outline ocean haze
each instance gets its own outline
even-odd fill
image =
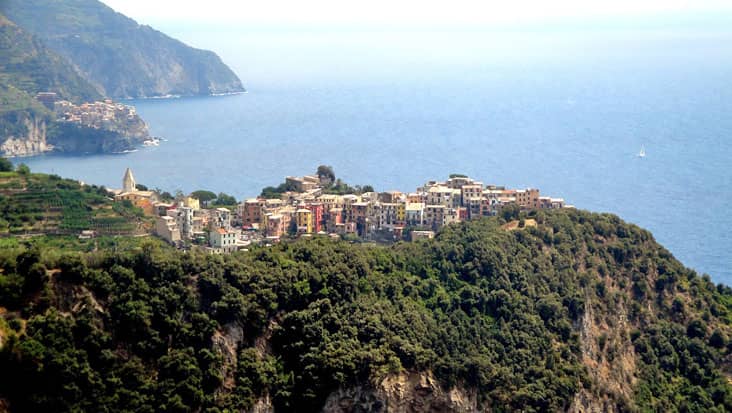
[[[711,275],[715,281],[732,284],[732,237],[726,208],[732,199],[731,136],[732,132],[732,34],[715,26],[706,31],[687,29],[526,31],[343,29],[336,30],[224,29],[216,31],[161,27],[164,31],[193,45],[213,49],[238,73],[249,93],[222,97],[133,101],[155,134],[168,139],[159,146],[121,155],[45,156],[23,159],[33,170],[53,173],[118,188],[125,168],[131,167],[140,183],[170,191],[206,189],[231,193],[239,198],[256,196],[263,186],[279,184],[285,175],[312,173],[319,163],[333,165],[337,175],[353,184],[372,184],[379,190],[411,190],[428,179],[441,179],[453,172],[466,173],[485,182],[517,187],[539,187],[543,194],[562,197],[579,208],[614,213],[653,232],[657,239],[688,266]],[[636,153],[644,145],[648,156],[642,159]]]

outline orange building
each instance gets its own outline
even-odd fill
[[[537,209],[540,207],[539,196],[539,190],[537,189],[530,188],[523,190],[516,190],[515,192],[516,202],[520,207],[525,208],[530,208]]]
[[[265,204],[265,200],[261,199],[248,199],[240,205],[240,215],[242,219],[242,225],[246,228],[252,228],[254,224],[258,225],[262,223]]]

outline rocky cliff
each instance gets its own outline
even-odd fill
[[[140,25],[96,0],[7,0],[0,3],[0,10],[17,24],[38,36],[52,49],[72,62],[80,73],[103,95],[116,98],[135,98],[174,95],[204,95],[239,92],[244,90],[238,77],[221,60],[215,53],[190,47],[148,26]]]
[[[400,372],[388,376],[375,384],[358,386],[341,389],[329,395],[322,410],[323,413],[350,413],[354,412],[371,413],[387,412],[392,413],[436,413],[440,412],[471,413],[480,411],[477,392],[475,388],[468,390],[457,385],[446,390],[434,376],[433,372]]]
[[[139,143],[139,139],[134,137],[110,130],[94,128],[73,123],[63,122],[55,122],[53,130],[50,135],[48,140],[53,146],[53,151],[61,153],[75,153],[84,154],[107,153],[119,153],[133,149]]]
[[[19,112],[21,113],[5,114],[4,118],[13,117],[14,119],[10,120],[15,126],[13,134],[9,132],[4,135],[4,141],[0,136],[0,155],[8,157],[28,156],[41,154],[53,151],[55,147],[48,140],[48,118],[44,117],[40,117],[26,112]]]
[[[0,115],[0,156],[11,157],[29,156],[52,152],[67,153],[115,153],[133,149],[149,136],[147,126],[139,117],[126,118],[128,116],[113,117],[97,124],[93,122],[87,123],[58,120],[47,114],[24,111],[17,111]]]

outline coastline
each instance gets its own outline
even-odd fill
[[[183,95],[173,94],[153,96],[133,97],[119,98],[120,101],[133,101],[156,100],[171,100],[184,98],[205,97],[217,97],[232,96],[244,94],[248,94],[248,90],[245,89],[241,91],[231,92],[226,92],[206,94],[194,95]]]

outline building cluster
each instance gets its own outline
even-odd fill
[[[116,201],[128,201],[140,208],[148,215],[155,217],[155,234],[173,244],[181,246],[190,242],[204,244],[211,253],[227,253],[244,248],[254,242],[277,242],[284,236],[304,236],[319,234],[337,237],[348,235],[374,240],[399,240],[408,236],[413,240],[434,237],[436,231],[446,225],[467,220],[496,215],[509,205],[523,210],[567,208],[563,199],[541,196],[538,189],[514,189],[484,184],[462,175],[454,175],[444,182],[430,181],[410,193],[397,191],[338,194],[327,193],[328,183],[317,176],[287,177],[284,186],[288,191],[281,193],[279,198],[254,198],[243,201],[234,212],[226,208],[202,208],[197,198],[181,196],[169,203],[159,201],[155,192],[138,190],[132,173],[128,168],[123,179],[123,188],[113,192]]]
[[[57,93],[53,92],[40,92],[36,94],[35,98],[47,108],[51,110],[54,110],[55,103],[58,101],[58,97]]]
[[[217,208],[205,209],[201,208],[199,200],[191,197],[181,196],[171,202],[161,202],[154,191],[139,190],[129,167],[124,174],[122,189],[112,191],[116,202],[128,201],[133,205],[142,209],[145,214],[155,218],[155,234],[173,244],[180,246],[186,241],[198,241],[206,245],[210,253],[229,253],[245,247],[250,243],[243,238],[241,230],[236,228],[232,225],[235,221],[232,212],[225,208]]]
[[[53,101],[54,111],[59,121],[74,123],[86,127],[116,132],[129,137],[142,140],[148,138],[148,126],[137,113],[135,107],[116,103],[110,99],[78,105],[65,100]],[[49,96],[40,96],[37,98],[45,104],[49,104],[53,98]]]
[[[172,203],[157,203],[158,207],[155,226],[155,233],[162,238],[175,245],[182,245],[183,241],[197,241],[206,245],[207,250],[212,253],[229,253],[246,247],[250,243],[242,238],[242,230],[232,227],[232,214],[229,209],[221,208],[201,209],[198,200],[189,197],[185,197]]]
[[[68,101],[63,100],[54,102],[54,109],[60,120],[77,123],[81,124],[85,126],[103,129],[111,129],[115,126],[119,119],[127,119],[131,121],[137,118],[136,109],[132,106],[115,103],[111,100],[100,101],[78,105]]]
[[[273,242],[286,235],[319,233],[340,235],[351,234],[364,238],[384,238],[402,239],[405,229],[409,228],[412,238],[429,238],[442,226],[466,220],[495,215],[507,205],[516,205],[522,209],[552,209],[565,207],[564,199],[541,196],[538,189],[512,189],[484,184],[464,176],[454,176],[443,182],[431,181],[409,193],[395,191],[340,195],[326,193],[317,176],[307,176],[300,178],[286,177],[286,187],[292,189],[277,199],[253,198],[239,204],[238,214],[245,229],[257,230]]]

